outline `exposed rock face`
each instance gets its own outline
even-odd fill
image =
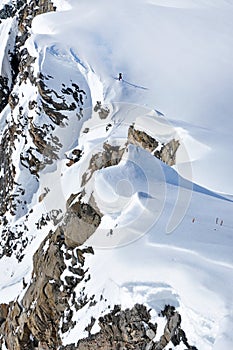
[[[132,144],[140,147],[146,150],[167,164],[171,166],[176,163],[176,153],[178,149],[179,145],[179,141],[174,139],[166,144],[161,144],[160,150],[156,150],[160,145],[158,141],[143,131],[136,130],[134,126],[130,126],[128,132],[128,136],[126,144],[123,146],[114,146],[110,144],[105,142],[103,145],[103,151],[97,153],[93,155],[89,163],[88,170],[83,174],[82,183],[83,187],[90,179],[95,171],[112,166],[119,164],[127,147],[128,144]],[[98,111],[101,106],[97,105],[96,110]],[[67,165],[71,165],[74,163],[70,163]]]
[[[16,13],[26,2],[26,0],[18,0],[13,3],[9,4],[5,4],[1,10],[0,11],[0,19],[4,19],[13,17]]]
[[[29,170],[30,175],[34,176],[34,184],[36,184],[40,171],[58,159],[58,154],[62,146],[57,136],[54,136],[54,131],[56,127],[65,127],[67,118],[66,113],[76,110],[74,114],[80,119],[82,116],[83,106],[86,93],[75,82],[71,82],[71,86],[62,85],[59,92],[49,88],[49,83],[53,77],[44,75],[41,73],[36,77],[33,66],[36,58],[31,56],[24,44],[30,33],[30,29],[33,18],[39,14],[56,10],[51,1],[38,0],[24,1],[13,1],[11,5],[6,5],[3,9],[3,18],[10,16],[15,16],[15,26],[9,34],[11,41],[16,43],[13,51],[6,55],[12,70],[10,79],[0,76],[0,112],[8,104],[11,109],[11,115],[8,116],[8,125],[0,139],[0,165],[1,169],[0,182],[0,205],[1,223],[5,220],[3,216],[7,211],[14,215],[21,204],[17,199],[19,191],[25,191],[20,184],[16,184],[16,172],[12,163],[13,153],[20,144],[21,150],[17,149],[17,153],[20,153],[20,163]],[[24,83],[30,84],[35,91],[36,100],[28,100],[28,106],[20,106],[20,97],[15,91]],[[34,115],[43,116],[45,121],[40,127],[34,122]],[[11,235],[5,240],[11,239]]]
[[[69,157],[68,155],[67,157],[69,161],[69,162],[65,164],[69,167],[73,165],[74,164],[79,161],[82,156],[82,151],[78,149],[73,149]]]
[[[135,144],[133,145],[139,146],[152,153],[159,159],[170,166],[175,165],[176,161],[176,153],[180,145],[178,140],[173,139],[166,144],[162,144],[160,145],[158,141],[152,137],[147,134],[146,132],[135,129],[134,126],[130,126],[128,133],[128,143]],[[160,146],[160,149],[158,150],[158,146]]]
[[[94,107],[94,111],[97,112],[98,112],[99,118],[102,119],[106,119],[108,116],[110,112],[109,108],[107,107],[102,106],[101,101],[97,101],[96,105]]]
[[[128,136],[128,142],[137,146],[139,146],[150,152],[154,151],[158,146],[159,144],[160,143],[153,138],[154,137],[149,136],[146,132],[137,130],[133,127],[135,126],[131,126],[129,127]]]
[[[31,280],[28,286],[23,282],[25,293],[20,301],[17,300],[8,304],[0,304],[0,349],[2,344],[5,343],[8,349],[20,350],[27,349],[58,349],[61,344],[60,334],[66,332],[76,324],[72,319],[73,313],[71,305],[77,310],[83,307],[88,303],[93,303],[93,296],[88,298],[82,289],[80,295],[76,297],[75,287],[82,281],[91,279],[88,270],[84,266],[86,254],[94,254],[92,247],[82,248],[78,248],[96,229],[100,223],[101,219],[101,214],[95,204],[93,208],[91,204],[81,203],[81,194],[71,196],[67,203],[67,211],[62,224],[57,228],[55,232],[50,231],[48,235],[42,243],[33,258],[33,271]],[[59,211],[54,211],[45,215],[36,225],[38,231],[42,226],[46,225],[48,220],[54,220],[54,225],[59,223],[58,215]],[[13,243],[13,246],[9,244],[5,244],[3,254],[10,256],[14,250],[14,246],[18,243]],[[6,231],[6,239],[16,242],[15,232]],[[26,226],[20,231],[23,240],[23,232]],[[49,189],[45,189],[46,194]]]
[[[35,57],[32,57],[29,53],[27,48],[24,48],[20,51],[18,63],[19,80],[19,84],[26,83],[27,79],[31,82],[32,86],[36,84],[36,77],[34,76],[34,72],[32,66],[32,65],[35,61]]]
[[[150,339],[146,335],[146,327],[149,327],[150,314],[149,313],[145,306],[137,304],[130,310],[129,309],[122,311],[120,306],[116,306],[112,312],[103,317],[99,318],[100,332],[86,340],[81,340],[75,349],[84,350],[98,349],[107,350],[112,350],[125,349],[123,348],[138,350],[145,349],[145,345],[149,343]]]
[[[30,34],[28,30],[31,26],[33,18],[40,14],[46,13],[48,12],[55,11],[56,9],[53,5],[52,1],[50,0],[32,0],[28,2],[20,0],[23,6],[19,8],[19,30],[21,34],[18,38],[17,42],[19,46],[23,45]]]
[[[165,309],[161,311],[162,316],[165,316],[167,320],[167,323],[164,329],[164,333],[161,337],[159,341],[160,342],[155,343],[151,349],[156,350],[163,350],[170,341],[175,346],[179,345],[182,342],[189,349],[196,350],[198,349],[194,346],[189,345],[187,338],[185,333],[181,327],[181,318],[180,314],[176,311],[174,307],[166,304]]]
[[[153,341],[157,333],[157,324],[150,321],[151,318],[150,313],[144,305],[136,304],[132,309],[121,310],[121,306],[115,306],[111,312],[104,316],[99,318],[99,325],[101,329],[99,332],[93,335],[90,334],[88,338],[79,341],[77,345],[73,344],[63,347],[61,347],[61,350],[119,350],[127,349],[138,350],[161,350],[165,348],[170,341],[175,347],[182,342],[188,349],[197,350],[197,347],[189,345],[185,333],[181,327],[181,317],[174,307],[166,305],[164,310],[160,313],[165,317],[167,321],[164,332],[159,341]]]
[[[92,176],[93,173],[98,170],[119,164],[121,160],[125,150],[125,147],[115,146],[110,145],[112,144],[104,143],[103,146],[103,151],[93,155],[89,163],[89,165],[88,169],[84,174],[82,180],[82,186],[83,186],[89,181]]]
[[[61,284],[60,277],[65,268],[63,253],[60,249],[63,243],[60,230],[53,235],[50,234],[47,238],[41,245],[34,257],[34,268],[32,276],[32,280],[21,303],[16,302],[12,304],[6,320],[3,325],[4,338],[9,349],[25,349],[23,348],[33,349],[41,341],[47,340],[47,342],[54,342],[55,349],[58,341],[57,336],[57,324],[61,312],[65,309],[67,301],[59,290]],[[44,251],[44,247],[47,241],[48,249]],[[17,334],[13,331],[18,328]],[[58,304],[57,308],[54,307],[55,303]]]
[[[176,153],[178,149],[180,144],[178,140],[172,139],[172,140],[162,147],[161,152],[155,151],[154,155],[158,158],[162,160],[162,161],[170,166],[175,165],[176,163]]]
[[[6,106],[10,92],[13,88],[15,80],[19,71],[19,65],[21,68],[21,74],[25,76],[29,75],[28,67],[32,61],[30,63],[27,59],[27,66],[25,63],[25,55],[26,47],[22,51],[22,47],[30,34],[29,30],[31,26],[33,18],[40,14],[45,13],[52,11],[56,11],[51,0],[32,0],[28,2],[25,0],[18,0],[9,4],[5,4],[0,11],[0,21],[8,18],[12,18],[16,15],[18,26],[18,33],[16,36],[13,29],[9,34],[15,42],[15,46],[12,52],[6,52],[5,55],[7,55],[12,72],[11,73],[11,83],[6,76],[0,76],[0,112]],[[35,58],[30,58],[32,60]]]
[[[0,305],[0,320],[2,324],[0,331],[0,341],[4,339],[8,349],[20,350],[25,349],[57,349],[61,342],[59,334],[61,324],[61,332],[68,330],[72,325],[72,312],[68,302],[71,298],[75,299],[74,289],[86,276],[87,271],[83,269],[85,258],[85,254],[94,254],[92,248],[79,249],[77,246],[72,248],[67,246],[65,242],[66,226],[59,226],[55,233],[50,232],[46,239],[42,242],[33,259],[33,269],[32,278],[24,296],[21,302],[15,301],[8,306],[4,304]],[[80,308],[86,304],[89,300],[81,297],[75,301],[76,308]],[[63,280],[61,277],[68,265],[68,271],[72,272],[72,276],[64,275]]]
[[[6,77],[0,76],[0,112],[4,109],[8,102],[8,98],[10,94],[10,90],[8,84],[8,79]]]
[[[14,166],[11,161],[12,150],[14,146],[15,136],[15,129],[12,125],[12,127],[8,128],[5,133],[2,139],[0,150],[0,167],[3,171],[3,173],[0,177],[0,217],[8,210],[12,210],[12,203],[10,194],[14,184],[14,178],[15,170]]]
[[[15,40],[15,46],[12,52],[5,52],[6,60],[8,60],[12,71],[9,79],[0,75],[0,113],[8,103],[12,111],[19,105],[19,97],[13,92],[16,79],[19,72],[19,83],[28,79],[34,84],[36,80],[33,74],[33,70],[31,64],[36,60],[29,55],[27,49],[22,47],[29,35],[31,23],[34,17],[39,14],[55,10],[51,1],[37,0],[32,0],[28,2],[24,0],[15,1],[10,4],[6,4],[0,12],[0,18],[4,19],[10,17],[17,16],[16,23],[18,23],[18,29],[14,27],[9,33],[9,37],[11,36],[13,43]],[[15,180],[14,182],[15,170],[11,160],[18,134],[24,137],[25,125],[22,125],[20,120],[16,121],[12,116],[12,120],[9,120],[8,127],[5,131],[1,139],[0,150],[0,167],[2,171],[0,179],[0,215],[2,216],[7,210],[14,214],[16,207],[16,200],[17,194],[14,190]],[[36,158],[31,149],[29,149],[27,156],[22,155],[22,163],[25,159],[30,160],[29,168],[32,168],[32,174],[36,174],[40,167],[39,161]],[[22,108],[19,106],[18,119],[22,118]],[[50,156],[54,156],[53,152],[50,152]],[[47,144],[47,150],[50,150],[49,145]],[[25,144],[28,143],[25,136]],[[28,119],[24,115],[24,120]],[[41,134],[38,132],[37,138]],[[33,135],[33,126],[32,133]]]
[[[9,305],[4,303],[2,304],[0,304],[0,327],[2,323],[4,323],[7,317],[9,310]]]
[[[63,113],[66,111],[73,111],[77,109],[79,110],[79,115],[81,118],[82,112],[82,107],[84,103],[84,99],[86,94],[84,90],[80,89],[80,88],[76,83],[72,83],[71,86],[65,87],[64,84],[61,90],[61,94],[50,88],[49,89],[44,81],[49,80],[53,77],[46,77],[40,73],[36,83],[37,88],[41,98],[42,104],[42,108],[46,115],[48,115],[52,122],[57,125],[63,126],[65,125],[64,120],[67,119],[66,115]],[[68,104],[65,96],[69,96],[72,102]],[[52,96],[56,96],[56,102],[54,99]]]
[[[101,221],[102,216],[100,212],[96,210],[89,204],[85,204],[74,200],[75,196],[71,196],[67,203],[72,203],[67,207],[67,212],[64,220],[64,224],[66,228],[65,231],[65,242],[68,247],[73,247],[78,246],[82,244],[94,233],[96,229],[99,225]]]

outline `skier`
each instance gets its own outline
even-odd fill
[[[118,80],[121,81],[123,79],[122,74],[123,73],[119,73],[119,75]]]

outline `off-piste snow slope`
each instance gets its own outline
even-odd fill
[[[151,311],[152,321],[158,323],[157,335],[153,342],[158,342],[166,322],[159,315],[166,305],[173,305],[182,317],[182,326],[190,344],[201,350],[227,350],[233,347],[233,184],[233,137],[233,84],[233,0],[99,0],[55,0],[56,11],[37,15],[27,29],[28,36],[20,48],[22,65],[13,84],[8,52],[13,49],[18,29],[17,15],[2,20],[0,27],[0,62],[1,76],[7,77],[11,95],[0,115],[2,158],[8,134],[13,147],[5,150],[9,156],[14,174],[14,183],[10,189],[12,196],[2,192],[7,200],[20,200],[14,207],[6,206],[1,220],[0,304],[14,302],[2,320],[0,345],[2,349],[23,349],[22,345],[13,348],[14,339],[25,333],[39,349],[52,349],[48,334],[40,335],[33,323],[37,310],[43,302],[38,291],[46,277],[45,295],[50,298],[48,285],[58,285],[59,293],[63,293],[66,285],[76,275],[70,264],[69,248],[84,252],[90,245],[95,253],[86,255],[82,267],[86,277],[71,287],[72,295],[60,319],[56,319],[56,347],[74,344],[88,336],[88,325],[94,320],[90,334],[100,332],[98,318],[109,312],[118,304],[122,309],[131,308],[137,303],[146,305]],[[53,239],[58,231],[65,234],[65,245],[60,246],[60,254],[64,254],[63,269],[58,273],[54,268],[54,278],[43,275],[55,255],[51,259]],[[186,345],[169,342],[164,349],[184,349]],[[17,303],[20,307],[18,329],[12,311]],[[75,222],[69,210],[78,207],[79,221]],[[2,162],[1,177],[11,176]],[[173,147],[162,157],[162,150],[167,143]],[[10,321],[15,328],[11,334],[6,325]],[[93,222],[82,220],[85,215],[92,217]],[[123,73],[123,81],[118,80],[119,71]],[[0,1],[1,8],[8,2]]]

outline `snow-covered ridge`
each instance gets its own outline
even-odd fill
[[[0,349],[15,349],[32,348],[80,349],[84,346],[99,349],[95,343],[90,343],[88,336],[101,337],[104,333],[99,323],[117,305],[122,307],[115,314],[123,319],[126,312],[135,312],[135,304],[143,304],[150,310],[151,321],[159,326],[149,342],[151,349],[156,349],[167,323],[160,314],[168,304],[176,308],[175,315],[181,314],[182,326],[190,344],[201,350],[225,350],[232,346],[232,237],[233,233],[232,210],[232,173],[231,100],[232,88],[229,78],[232,74],[232,1],[192,0],[188,1],[176,0],[121,0],[117,3],[101,0],[98,5],[92,0],[41,2],[29,1],[18,22],[14,19],[4,19],[0,25],[2,74],[12,78],[12,64],[6,48],[10,47],[13,53],[16,39],[18,64],[14,79],[10,80],[6,103],[0,115],[1,154],[1,222],[0,265],[3,272],[0,281]],[[184,349],[184,338],[180,337],[178,343],[172,338],[162,348]],[[153,327],[144,324],[146,333],[152,335]],[[118,346],[113,334],[109,333],[116,350]],[[118,72],[123,72],[123,80],[118,80]],[[43,13],[55,8],[57,12]],[[11,35],[5,35],[12,28]]]

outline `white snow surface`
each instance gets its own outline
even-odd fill
[[[76,58],[90,67],[103,83],[105,100],[125,101],[156,108],[164,113],[174,126],[183,126],[187,133],[197,141],[209,148],[209,152],[192,164],[194,181],[220,192],[232,193],[232,184],[233,166],[231,160],[232,139],[231,134],[233,107],[231,102],[233,69],[232,22],[233,1],[194,0],[184,1],[173,0],[167,1],[123,0],[111,2],[100,0],[97,7],[94,0],[70,0],[72,10],[58,13],[39,16],[33,22],[33,32],[38,35],[52,34],[53,41],[61,41],[76,54]],[[119,96],[118,82],[113,80],[119,71],[123,72],[124,83]],[[185,177],[185,170],[181,167],[180,171]],[[188,143],[186,147],[193,148]],[[145,86],[148,90],[140,89]]]
[[[14,34],[16,23],[15,19],[9,18],[4,20],[0,24],[0,41],[1,45],[0,58],[0,74],[4,77],[8,78],[8,86],[10,87],[12,82],[11,71],[11,67],[10,67],[8,54],[9,52],[13,52],[14,44],[14,36],[16,35],[11,35],[11,39],[9,39],[9,33],[11,30]]]
[[[83,120],[77,121],[70,113],[67,127],[56,131],[63,145],[57,166],[44,169],[38,189],[32,186],[28,209],[34,207],[34,212],[43,213],[42,205],[37,203],[38,196],[47,185],[50,189],[43,209],[65,208],[65,203],[71,194],[82,190],[82,176],[87,171],[92,155],[102,151],[104,142],[124,147],[129,127],[133,122],[136,128],[144,131],[161,142],[169,142],[173,137],[180,141],[176,165],[172,168],[162,163],[150,153],[135,146],[129,145],[119,165],[98,170],[85,186],[86,200],[93,194],[97,204],[104,215],[100,225],[94,234],[85,244],[93,246],[96,254],[86,258],[85,266],[89,269],[91,279],[85,285],[88,296],[95,294],[96,300],[103,295],[107,302],[100,301],[93,307],[87,306],[74,314],[77,325],[70,332],[61,335],[64,343],[69,344],[87,335],[84,329],[90,321],[90,316],[97,318],[119,302],[124,308],[133,306],[137,302],[143,303],[152,309],[152,316],[162,330],[165,324],[158,316],[159,311],[168,303],[177,307],[182,317],[182,326],[186,332],[190,343],[203,350],[227,350],[233,346],[232,328],[233,322],[233,184],[233,161],[232,152],[233,106],[232,102],[233,88],[233,1],[227,0],[99,0],[97,6],[95,0],[55,0],[58,12],[38,16],[33,20],[32,33],[26,44],[31,55],[37,57],[34,68],[57,78],[50,82],[55,89],[63,83],[68,84],[71,80],[79,83],[87,95]],[[22,278],[30,279],[32,255],[48,231],[48,227],[33,238],[21,264],[6,257],[0,263],[5,276],[0,281],[0,302],[7,302],[17,297],[22,288]],[[77,146],[84,153],[79,162],[67,168],[65,154]],[[111,110],[107,119],[101,120],[93,110],[96,101],[100,101]],[[28,235],[35,231],[32,218]],[[119,72],[123,72],[123,82],[116,79]],[[37,123],[43,123],[43,117],[34,116]],[[77,286],[77,296],[83,286],[83,282]],[[35,93],[29,88],[25,98]],[[99,330],[96,322],[92,332]],[[21,91],[26,87],[17,87]],[[23,220],[23,214],[17,220]]]

